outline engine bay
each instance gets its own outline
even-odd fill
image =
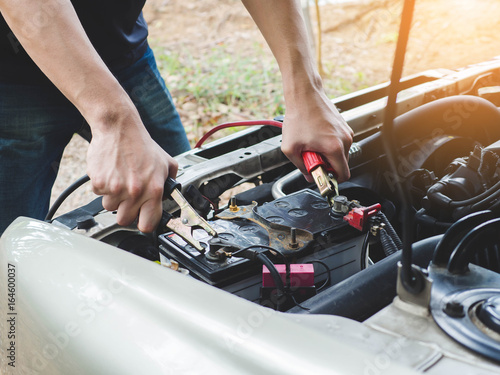
[[[8,303],[0,304],[0,332],[8,332],[9,343],[0,346],[0,368],[5,368],[9,353],[22,373],[79,374],[109,373],[320,374],[500,374],[500,58],[456,70],[437,69],[402,78],[405,51],[411,25],[413,1],[404,4],[390,83],[381,84],[331,100],[356,135],[349,153],[350,180],[337,185],[333,170],[311,173],[317,183],[309,183],[281,151],[281,118],[247,122],[253,127],[202,145],[215,128],[204,136],[195,148],[176,157],[179,167],[176,181],[169,177],[165,183],[162,220],[153,233],[142,233],[135,224],[118,226],[116,212],[103,209],[102,197],[54,218],[60,203],[90,178],[86,175],[67,188],[50,209],[45,221],[20,217],[10,225],[0,239],[0,287],[8,292]],[[16,352],[15,342],[23,343]]]
[[[169,229],[177,220],[176,228],[182,227],[181,215],[174,201],[164,201],[164,221],[153,235],[140,233],[135,226],[119,227],[113,213],[104,210],[99,199],[53,220],[53,224],[98,240],[180,272],[197,280],[271,309],[297,314],[332,314],[360,321],[373,317],[396,298],[398,263],[401,259],[404,217],[400,200],[395,192],[395,185],[404,179],[411,198],[411,213],[413,260],[423,268],[430,267],[434,279],[457,283],[465,273],[469,289],[485,289],[483,284],[472,285],[470,270],[478,274],[477,280],[488,280],[489,292],[470,303],[470,296],[458,296],[462,301],[453,313],[448,296],[438,303],[440,326],[454,326],[454,331],[463,332],[456,325],[457,316],[466,316],[480,348],[473,349],[491,359],[497,360],[498,334],[498,273],[500,269],[499,232],[489,228],[478,246],[461,242],[487,220],[496,220],[500,207],[500,112],[496,106],[479,95],[482,87],[495,87],[500,81],[500,62],[495,60],[487,64],[451,73],[429,72],[408,79],[394,127],[400,147],[396,176],[390,169],[382,141],[379,122],[386,91],[382,86],[360,94],[339,98],[335,103],[358,135],[350,152],[351,180],[339,185],[339,193],[331,207],[313,184],[308,183],[280,151],[281,130],[264,125],[242,131],[180,155],[178,180],[182,185],[182,192],[191,205],[217,233],[215,237],[202,228],[187,228],[186,236],[190,236],[201,245],[201,249],[194,248],[183,235]],[[467,245],[466,261],[457,249]],[[462,261],[460,271],[452,269],[458,258]],[[435,250],[443,247],[443,238],[447,240],[448,251]],[[481,346],[488,341],[494,342],[486,350]],[[489,216],[476,219],[486,211]],[[461,342],[470,340],[461,336]]]

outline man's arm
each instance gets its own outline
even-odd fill
[[[301,8],[298,0],[241,0],[258,26],[270,47],[278,63],[282,75],[286,110],[283,132],[282,150],[310,181],[313,180],[307,175],[301,155],[302,151],[314,151],[322,154],[337,172],[339,181],[347,180],[350,176],[348,164],[348,152],[352,142],[353,132],[340,115],[326,95],[323,89],[321,80],[310,52],[307,34],[301,12]]]
[[[161,217],[161,202],[164,182],[169,175],[175,177],[177,170],[177,163],[153,141],[144,127],[137,111],[131,100],[98,55],[87,36],[70,1],[66,0],[0,0],[0,11],[14,33],[29,55],[46,75],[75,106],[87,121],[92,129],[92,141],[89,147],[87,158],[87,172],[91,179],[94,192],[103,196],[103,206],[109,210],[118,210],[117,220],[120,225],[130,225],[139,215],[138,228],[143,231],[153,231]]]

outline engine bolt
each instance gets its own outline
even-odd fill
[[[447,302],[443,310],[448,316],[455,318],[460,318],[465,316],[464,308],[463,307],[461,303],[456,301],[450,301],[448,302]]]
[[[292,227],[290,230],[290,238],[291,236],[289,247],[292,248],[297,248],[299,244],[298,244],[296,236],[296,228]]]
[[[237,197],[233,196],[230,198],[230,202],[229,209],[231,212],[237,212],[239,209],[237,205],[236,198]]]

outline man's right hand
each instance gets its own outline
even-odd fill
[[[152,140],[143,125],[139,115],[131,100],[102,60],[88,38],[70,0],[0,0],[0,11],[25,50],[44,73],[65,96],[73,103],[90,125],[93,138],[88,151],[87,164],[88,174],[92,181],[94,192],[104,196],[103,205],[107,210],[117,210],[118,224],[127,225],[139,217],[138,228],[145,232],[154,230],[161,217],[161,203],[164,182],[168,176],[175,177],[177,170],[177,163]]]
[[[117,221],[119,225],[130,225],[138,216],[138,229],[144,232],[150,232],[154,230],[161,218],[162,210],[163,187],[167,177],[175,177],[178,169],[177,162],[153,141],[143,126],[137,113],[132,112],[131,116],[119,116],[108,126],[93,126],[93,136],[87,153],[87,172],[91,180],[94,193],[103,196],[103,207],[110,211],[117,210]]]

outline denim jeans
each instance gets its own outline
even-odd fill
[[[84,131],[87,126],[81,115],[71,103],[53,86],[37,86],[5,84],[0,83],[0,235],[17,216],[27,216],[43,220],[48,210],[51,189],[56,177],[63,151],[75,132]],[[142,58],[131,66],[114,73],[116,77],[132,99],[137,108],[145,126],[155,141],[172,156],[189,150],[189,144],[178,114],[163,80],[157,68],[152,50],[148,49]]]

